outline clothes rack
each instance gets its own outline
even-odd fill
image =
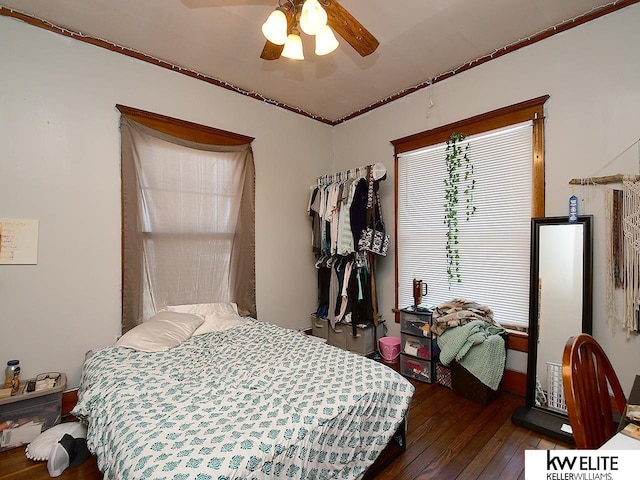
[[[374,164],[358,167],[343,171],[323,175],[317,178],[316,182],[318,186],[325,185],[338,181],[342,181],[351,178],[358,178],[367,174],[368,169],[372,170],[374,176],[374,180],[378,181],[386,178],[387,171],[385,166],[381,163]]]
[[[316,257],[318,305],[313,318],[325,319],[334,331],[339,331],[338,323],[350,325],[353,338],[358,336],[357,328],[371,326],[377,331],[379,317],[375,273],[376,257],[386,255],[390,236],[385,233],[379,191],[379,182],[386,178],[387,171],[383,164],[377,163],[317,177],[317,185],[312,185],[308,208],[312,228],[311,245]],[[376,351],[378,346],[375,332],[374,337]]]

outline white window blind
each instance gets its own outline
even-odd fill
[[[468,155],[474,167],[475,189],[473,193],[473,204],[477,210],[467,222],[463,206],[459,210],[458,217],[461,284],[453,277],[450,285],[447,271],[445,210],[446,143],[398,155],[398,296],[400,309],[413,304],[412,281],[415,277],[428,283],[429,292],[423,302],[429,305],[436,305],[455,298],[464,298],[475,301],[492,309],[496,320],[502,324],[528,326],[529,298],[530,231],[531,218],[533,134],[531,121],[521,124],[469,137],[460,143],[463,148],[470,143]],[[460,195],[460,204],[464,206],[464,198]]]

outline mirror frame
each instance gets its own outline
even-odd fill
[[[537,319],[539,314],[539,303],[538,292],[540,228],[547,225],[560,225],[583,224],[583,284],[582,307],[582,332],[575,332],[592,334],[592,268],[592,216],[579,216],[576,222],[569,222],[567,217],[550,217],[532,218],[531,243],[531,253],[529,309],[527,384],[526,406],[530,408],[540,408],[535,406],[535,396],[537,369],[537,341],[539,332]]]
[[[583,226],[583,284],[582,307],[582,332],[575,332],[592,334],[592,328],[593,268],[593,215],[579,216],[575,222],[569,222],[568,217],[549,217],[531,218],[531,249],[529,315],[526,398],[526,406],[517,408],[512,417],[513,422],[569,443],[573,443],[573,436],[565,431],[568,420],[568,415],[535,405],[537,366],[538,357],[537,353],[539,329],[537,320],[539,313],[539,299],[538,292],[540,228],[547,225],[564,225],[577,224]]]

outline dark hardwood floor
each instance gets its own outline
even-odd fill
[[[525,402],[521,397],[503,393],[493,402],[485,406],[466,399],[442,386],[414,381],[416,389],[409,414],[406,450],[379,471],[366,473],[366,480],[425,480],[435,478],[439,480],[461,480],[490,479],[511,480],[524,479],[524,451],[528,449],[565,449],[571,446],[512,424],[510,418],[514,409]],[[25,458],[23,447],[0,453],[0,480],[45,480],[50,478],[45,463],[34,462]],[[96,466],[95,457],[79,466],[64,472],[59,478],[64,479],[100,480],[102,476]]]

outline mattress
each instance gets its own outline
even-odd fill
[[[178,346],[165,352],[145,353],[123,347],[110,347],[99,351],[86,360],[78,393],[78,402],[72,413],[88,423],[88,445],[106,479],[118,480],[137,479],[252,479],[287,478],[298,479],[358,479],[380,454],[406,415],[414,390],[413,385],[389,367],[364,357],[309,339],[300,332],[253,320],[247,324],[225,331],[193,336]]]

